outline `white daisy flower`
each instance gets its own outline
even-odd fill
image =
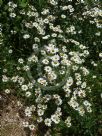
[[[51,119],[47,118],[44,120],[46,126],[51,126],[51,121],[52,123]]]

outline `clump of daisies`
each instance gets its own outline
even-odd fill
[[[14,72],[13,75],[8,75],[6,69],[3,70],[2,81],[6,88],[4,91],[8,94],[12,93],[16,93],[16,89],[18,94],[29,101],[30,101],[25,109],[25,113],[26,119],[23,123],[24,127],[27,127],[31,130],[35,130],[38,124],[42,124],[48,127],[52,127],[54,125],[58,125],[62,120],[67,127],[71,127],[72,123],[71,112],[77,112],[80,116],[84,116],[87,113],[92,113],[92,105],[89,100],[89,96],[91,92],[91,89],[87,82],[87,78],[90,72],[85,65],[86,58],[89,56],[88,43],[80,40],[80,36],[85,32],[80,28],[80,23],[84,23],[88,17],[90,18],[88,22],[90,25],[94,25],[99,28],[101,26],[97,23],[97,19],[101,14],[101,10],[95,8],[90,11],[84,4],[77,1],[73,4],[71,0],[67,1],[47,0],[47,6],[40,11],[33,5],[28,4],[26,8],[18,10],[17,11],[18,5],[13,2],[8,2],[8,10],[9,16],[14,26],[18,20],[19,24],[20,30],[14,27],[15,29],[10,31],[11,37],[16,38],[19,36],[19,44],[23,44],[25,49],[25,47],[32,49],[28,51],[30,55],[25,55],[25,57],[19,57],[15,63],[13,67]],[[82,5],[84,9],[76,15],[77,8],[75,7]],[[12,59],[13,53],[13,45],[11,45],[8,54],[12,54],[10,57]],[[67,107],[67,111],[64,111],[65,104]],[[75,24],[74,21],[80,22],[79,24]],[[102,52],[99,55],[100,59],[102,56]],[[10,87],[8,84],[11,84],[11,89]],[[76,26],[79,25],[79,27]],[[100,35],[100,33],[97,34]]]

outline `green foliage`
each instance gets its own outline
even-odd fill
[[[25,7],[27,6],[28,2],[28,0],[19,0],[19,5],[24,8]]]
[[[4,1],[0,0],[0,7],[1,5],[3,2]]]

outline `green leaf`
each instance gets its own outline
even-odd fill
[[[4,1],[0,0],[0,5],[3,3],[3,2]]]
[[[22,7],[26,7],[28,3],[28,0],[19,0],[19,5]]]
[[[87,0],[84,2],[90,6],[92,6],[92,3],[93,5],[95,1],[93,0]]]

